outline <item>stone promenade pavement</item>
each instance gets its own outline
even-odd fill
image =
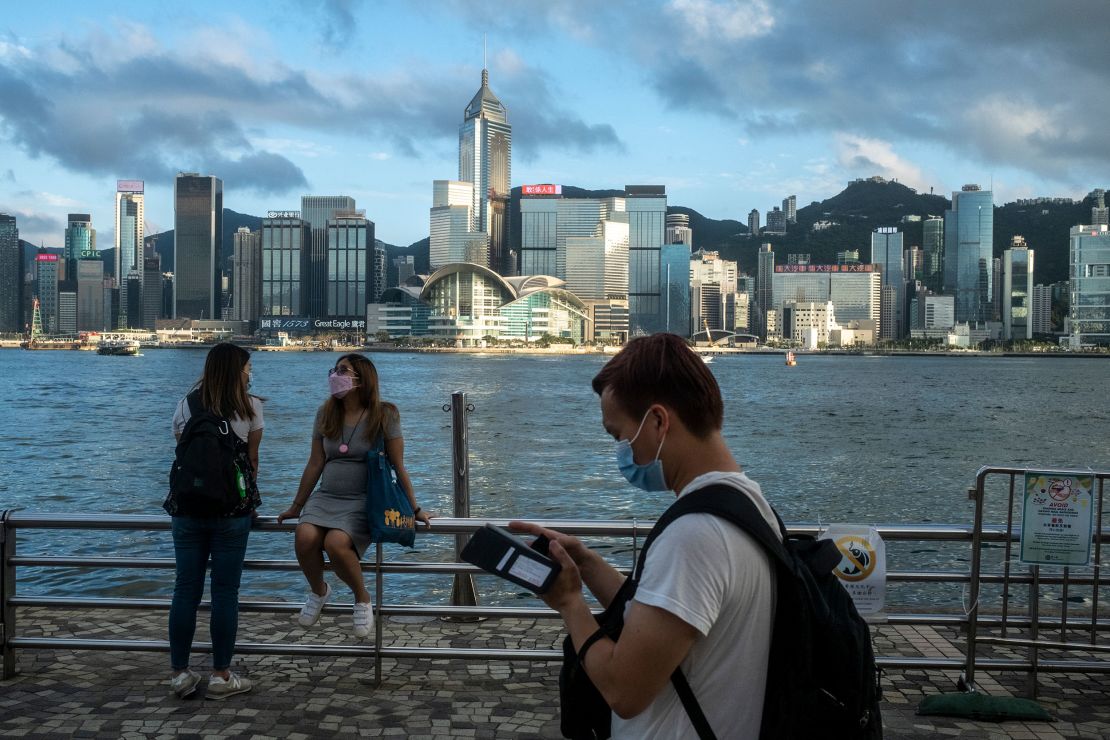
[[[179,700],[168,690],[167,654],[22,649],[18,656],[19,675],[0,684],[0,737],[179,738],[293,738],[386,736],[416,738],[558,738],[557,663],[415,659],[383,659],[383,684],[375,686],[373,661],[367,658],[242,655],[233,667],[254,682],[254,692],[222,701],[206,700],[202,689],[193,699]],[[1110,675],[1042,675],[1039,700],[1057,719],[1052,723],[1010,722],[1001,724],[915,716],[915,709],[922,696],[954,690],[955,672],[887,671],[883,707],[886,738],[958,738],[1051,740],[1057,738],[1110,738]],[[551,648],[560,645],[559,624],[552,620],[489,620],[478,623],[454,623],[428,619],[387,618],[384,645]],[[92,620],[87,612],[23,608],[19,609],[19,637],[78,637],[92,639],[164,639],[166,612],[100,611]],[[241,619],[240,642],[353,644],[346,632],[348,615],[328,613],[311,633],[296,626],[288,614],[244,614]],[[927,627],[878,627],[875,636],[879,655],[933,656],[961,654],[955,633]],[[989,693],[1021,695],[1024,676],[982,675],[980,686]],[[197,638],[207,641],[207,624],[203,612]],[[207,656],[197,655],[193,665],[205,665]]]

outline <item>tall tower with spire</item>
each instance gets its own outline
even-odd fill
[[[465,109],[463,122],[459,131],[459,180],[473,183],[472,231],[489,234],[489,267],[502,274],[510,275],[516,273],[508,246],[510,209],[509,204],[511,181],[511,127],[508,121],[507,110],[490,88],[488,70],[483,67],[480,88]]]

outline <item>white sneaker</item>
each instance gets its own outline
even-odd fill
[[[362,603],[356,602],[353,607],[353,632],[356,637],[360,638],[364,638],[370,635],[374,622],[372,607],[371,603]]]
[[[304,627],[310,627],[316,624],[319,619],[325,604],[330,596],[331,590],[329,585],[325,584],[325,594],[321,596],[310,590],[308,597],[297,617],[297,623]]]
[[[171,687],[174,693],[180,698],[184,698],[194,693],[201,679],[198,674],[187,668],[185,671],[171,678]]]
[[[249,679],[242,678],[233,672],[229,672],[228,680],[218,676],[211,676],[209,680],[206,696],[206,698],[217,700],[221,700],[231,696],[251,691],[252,685]]]

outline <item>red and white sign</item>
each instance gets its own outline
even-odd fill
[[[59,261],[58,255],[54,254],[46,253],[36,255],[35,261],[42,262],[55,262]]]
[[[144,193],[144,180],[117,180],[117,192],[126,193]]]
[[[775,273],[866,273],[875,272],[875,265],[871,264],[847,264],[843,265],[780,265],[775,267]]]
[[[521,185],[521,191],[522,195],[561,195],[562,190],[561,185],[551,184],[536,184],[532,185]]]

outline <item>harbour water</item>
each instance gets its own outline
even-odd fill
[[[973,511],[965,491],[983,464],[1081,468],[1110,466],[1106,432],[1110,411],[1105,396],[1110,364],[1098,359],[800,356],[797,367],[786,368],[778,355],[720,356],[710,365],[726,397],[725,435],[736,455],[787,522],[970,523]],[[422,507],[451,515],[450,415],[442,409],[456,389],[469,393],[472,516],[555,518],[655,518],[671,500],[666,494],[644,494],[626,485],[615,467],[612,441],[603,431],[589,381],[607,358],[599,355],[570,356],[371,354],[381,374],[383,397],[400,406],[408,466]],[[149,350],[141,357],[110,357],[91,353],[0,351],[0,462],[0,507],[59,512],[159,514],[174,449],[170,420],[175,404],[201,373],[204,350]],[[262,514],[276,515],[290,503],[306,458],[313,415],[326,394],[326,374],[338,356],[330,353],[255,353],[253,391],[267,398],[261,460]],[[167,572],[126,570],[91,573],[58,569],[21,573],[19,592],[168,596],[172,579]],[[168,533],[37,532],[21,534],[21,552],[172,557]],[[298,599],[304,588],[298,574],[266,572],[245,575],[246,596]],[[390,578],[387,600],[412,602],[446,597],[451,578]],[[892,553],[892,566],[955,565],[967,548],[950,552],[919,548]],[[247,557],[293,559],[291,534],[254,535]],[[390,549],[388,558],[450,559],[448,538],[420,538],[417,553]],[[485,578],[479,584],[488,604],[516,597]]]

